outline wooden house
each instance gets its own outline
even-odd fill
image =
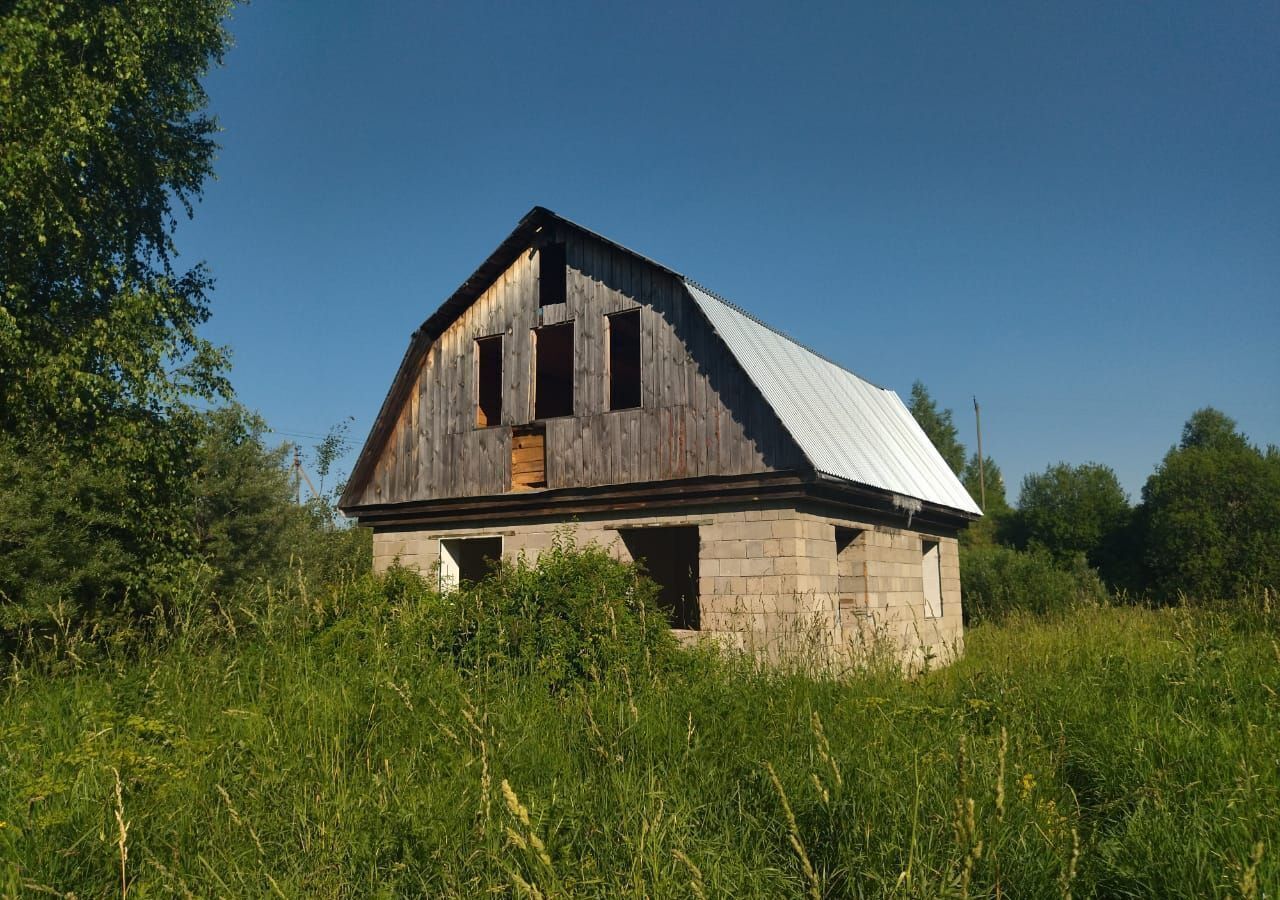
[[[399,563],[438,573],[444,585],[480,578],[490,558],[541,552],[561,527],[646,564],[676,629],[713,634],[734,645],[779,651],[856,646],[873,636],[891,639],[907,659],[947,657],[959,648],[962,635],[957,533],[981,513],[894,392],[867,382],[672,270],[541,207],[532,209],[483,263],[414,333],[340,502],[343,511],[374,530],[375,567]]]

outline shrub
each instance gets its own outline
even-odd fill
[[[1080,555],[1068,563],[1060,563],[1047,551],[1041,548],[1019,551],[999,546],[967,548],[961,555],[961,576],[966,624],[1000,620],[1018,611],[1041,615],[1066,613],[1083,605],[1096,605],[1107,601],[1107,591],[1097,574]]]
[[[676,645],[664,613],[656,606],[656,586],[632,565],[618,561],[597,545],[577,547],[570,536],[561,533],[533,565],[524,556],[502,563],[484,580],[439,598],[434,609],[425,609],[414,627],[426,630],[422,637],[467,673],[515,669],[558,687],[571,682],[645,676],[672,663]]]

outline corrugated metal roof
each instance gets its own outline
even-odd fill
[[[819,473],[978,515],[980,510],[895,392],[870,383],[770,327],[729,302],[686,280],[686,284],[693,298]]]

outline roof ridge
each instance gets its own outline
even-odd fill
[[[865,378],[846,366],[809,346],[788,333],[772,325],[724,296],[687,276],[681,276],[687,284],[696,288],[751,321],[792,343],[801,349],[838,368],[876,389],[887,391],[891,389]]]

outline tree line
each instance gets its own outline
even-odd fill
[[[983,518],[961,538],[966,549],[1001,547],[1020,552],[1045,552],[1061,567],[1085,562],[1111,590],[1166,603],[1185,597],[1212,600],[1235,597],[1249,590],[1280,587],[1280,451],[1274,444],[1262,449],[1249,441],[1232,418],[1212,407],[1192,412],[1179,438],[1147,478],[1138,502],[1132,505],[1113,468],[1099,462],[1055,463],[1023,479],[1015,505],[1009,505],[1001,469],[992,457],[984,459],[986,504]],[[939,452],[975,499],[980,498],[979,461],[959,440],[951,409],[940,410],[923,383],[914,383],[908,408]]]

